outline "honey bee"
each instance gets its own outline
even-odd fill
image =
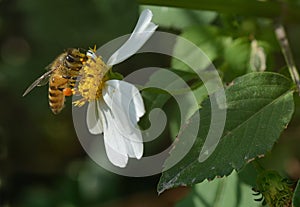
[[[31,90],[37,86],[42,86],[49,82],[48,96],[49,100],[49,105],[53,113],[57,114],[63,109],[65,100],[65,96],[70,96],[74,93],[71,92],[75,85],[78,74],[81,69],[83,64],[87,59],[86,53],[78,49],[73,48],[69,48],[55,59],[52,63],[48,66],[49,70],[30,85],[24,93],[23,96],[27,95]]]

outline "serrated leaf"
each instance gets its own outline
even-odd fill
[[[293,207],[300,207],[300,181],[298,181],[296,188],[294,192],[293,201]]]
[[[222,177],[231,173],[233,169],[239,170],[246,164],[258,156],[263,156],[266,152],[270,150],[290,120],[294,110],[292,83],[289,79],[281,75],[274,73],[265,72],[263,73],[251,73],[243,76],[236,79],[231,86],[226,89],[227,109],[227,114],[225,128],[220,141],[215,150],[209,158],[203,162],[198,162],[199,154],[201,150],[210,126],[211,113],[209,100],[204,101],[202,110],[200,110],[200,129],[196,140],[192,148],[182,160],[177,160],[176,165],[163,173],[158,186],[158,191],[162,192],[167,189],[183,185],[190,185],[199,183],[206,179],[210,180],[218,176]],[[187,125],[180,133],[178,140],[165,163],[172,163],[176,159],[176,155],[181,151],[185,141],[181,137],[188,137],[189,130],[193,129],[193,123],[187,123]]]
[[[260,206],[259,202],[254,201],[254,197],[252,194],[253,192],[250,186],[240,181],[238,176],[236,172],[228,177],[212,181],[204,181],[203,183],[195,185],[190,195],[186,198],[177,204],[176,207],[187,207],[185,206],[194,207],[204,207],[202,206],[209,207],[221,206],[240,207],[251,207]]]

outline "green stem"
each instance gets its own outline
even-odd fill
[[[281,17],[284,22],[288,22],[299,23],[300,19],[300,6],[290,3],[275,1],[269,1],[247,0],[229,0],[225,1],[219,0],[212,0],[206,1],[202,0],[190,0],[186,1],[182,0],[137,0],[137,2],[141,4],[162,6],[173,7],[185,8],[189,9],[206,10],[215,11],[221,13],[237,14],[245,16],[265,17],[274,19],[275,18]]]
[[[275,33],[283,54],[288,67],[291,77],[296,84],[299,94],[300,96],[300,85],[299,74],[296,67],[292,54],[290,47],[285,30],[282,24],[279,23],[275,25]]]

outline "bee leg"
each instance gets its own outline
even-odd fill
[[[76,77],[71,77],[69,83],[70,88],[74,88],[76,83],[77,77],[75,76]]]
[[[76,88],[72,88],[72,94],[75,95],[80,95],[80,94]]]
[[[63,92],[64,89],[67,88],[67,82],[69,81],[65,80],[66,81],[62,83],[57,86],[57,89],[62,92]]]
[[[72,77],[68,75],[62,75],[62,78],[66,79],[70,79]]]
[[[67,88],[66,82],[65,84],[60,84],[62,85],[57,86],[57,89],[62,92],[63,92],[64,89]]]
[[[64,88],[60,87],[57,88],[57,89],[62,92],[63,92]]]
[[[74,106],[76,106],[80,107],[84,105],[86,101],[86,100],[87,99],[83,98],[81,99],[80,99],[76,101],[72,102]]]

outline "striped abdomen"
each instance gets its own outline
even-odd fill
[[[63,89],[67,87],[68,83],[68,79],[64,78],[60,75],[56,74],[54,74],[50,77],[49,82],[49,88],[48,92],[49,92],[48,96],[49,100],[49,105],[51,109],[54,114],[57,114],[63,109],[65,100],[65,96],[63,93]]]

